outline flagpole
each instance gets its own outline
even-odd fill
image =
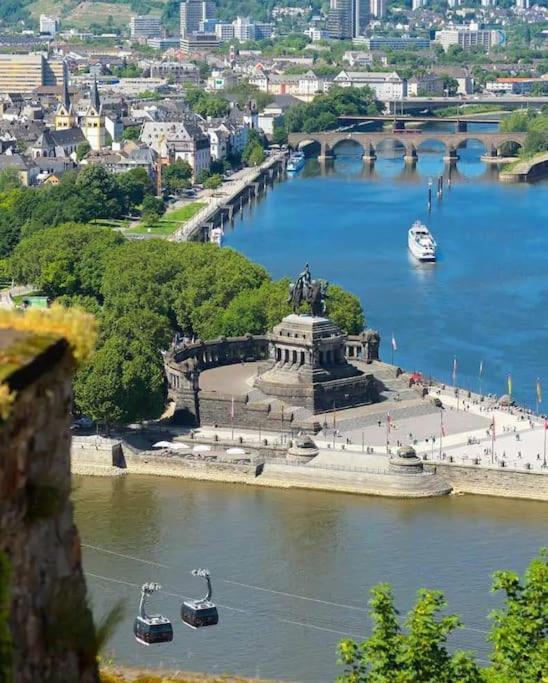
[[[388,455],[389,449],[389,442],[390,422],[390,415],[391,414],[387,413],[386,422],[386,451]]]
[[[494,462],[494,453],[495,433],[495,416],[493,413],[492,420],[491,430],[492,432],[492,444],[491,455],[491,459],[492,465]]]
[[[336,440],[335,442],[336,436],[336,405],[334,402],[333,407],[333,448],[335,451],[336,444]]]
[[[231,400],[231,440],[234,441],[234,397],[232,397]]]
[[[482,381],[483,365],[483,361],[480,362],[479,375],[479,391],[480,399],[482,396]]]
[[[544,422],[544,444],[543,463],[543,468],[546,468],[547,464],[546,459],[546,440],[547,442],[546,436],[547,428],[546,419]]]
[[[442,453],[443,433],[443,408],[440,408],[440,436],[439,457],[440,462],[442,459]]]

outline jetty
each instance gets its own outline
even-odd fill
[[[223,228],[226,222],[232,222],[238,213],[242,213],[245,205],[258,198],[267,190],[268,186],[273,186],[275,181],[281,179],[285,171],[286,157],[285,151],[270,155],[259,167],[248,169],[243,176],[234,182],[227,183],[227,188],[222,188],[212,196],[207,205],[191,219],[174,232],[169,239],[176,242],[195,241],[208,241],[212,228],[219,227]]]

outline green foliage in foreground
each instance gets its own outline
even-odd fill
[[[536,154],[548,151],[548,113],[543,113],[539,114],[525,110],[520,110],[513,113],[501,121],[500,127],[503,132],[527,132],[524,144],[520,153],[521,158],[528,159]]]
[[[179,333],[204,339],[265,332],[289,313],[287,280],[272,281],[266,270],[235,251],[210,244],[169,242],[160,240],[129,242],[110,229],[76,224],[68,224],[40,231],[22,240],[7,263],[9,274],[22,284],[31,282],[50,297],[68,306],[79,306],[97,315],[101,332],[96,354],[78,373],[75,384],[76,403],[82,412],[103,423],[127,423],[160,417],[165,406],[165,384],[161,351],[167,349],[174,334]],[[363,330],[364,318],[359,299],[335,286],[329,288],[328,314],[351,335]]]
[[[342,640],[339,644],[340,663],[344,665],[344,672],[338,679],[340,683],[529,683],[545,681],[548,674],[548,549],[543,549],[538,557],[531,562],[522,580],[512,571],[498,571],[493,576],[493,591],[503,591],[505,595],[504,607],[492,613],[493,626],[487,639],[492,643],[491,666],[481,669],[469,653],[458,651],[452,653],[447,650],[447,641],[453,631],[462,626],[460,619],[455,615],[441,615],[442,611],[447,605],[442,592],[419,589],[417,603],[408,614],[402,629],[391,589],[388,584],[380,584],[371,590],[370,609],[373,625],[371,636],[359,644],[353,639]]]

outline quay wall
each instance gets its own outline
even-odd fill
[[[525,472],[500,468],[469,467],[448,463],[440,463],[436,462],[435,466],[440,476],[453,487],[454,493],[463,493],[535,500],[548,501],[548,475],[531,472]]]

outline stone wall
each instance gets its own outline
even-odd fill
[[[73,519],[73,511],[70,499],[70,418],[72,399],[71,382],[74,365],[67,343],[62,339],[0,329],[1,380],[15,395],[15,400],[0,422],[0,551],[5,553],[11,566],[9,626],[13,640],[14,679],[17,683],[62,682],[96,683],[98,679],[96,660],[97,646],[91,613],[86,604],[86,588],[82,570],[80,540]]]
[[[456,493],[466,493],[548,501],[548,475],[530,472],[520,472],[501,468],[499,469],[480,467],[464,467],[453,464],[436,462],[435,466],[441,477],[451,485]]]

